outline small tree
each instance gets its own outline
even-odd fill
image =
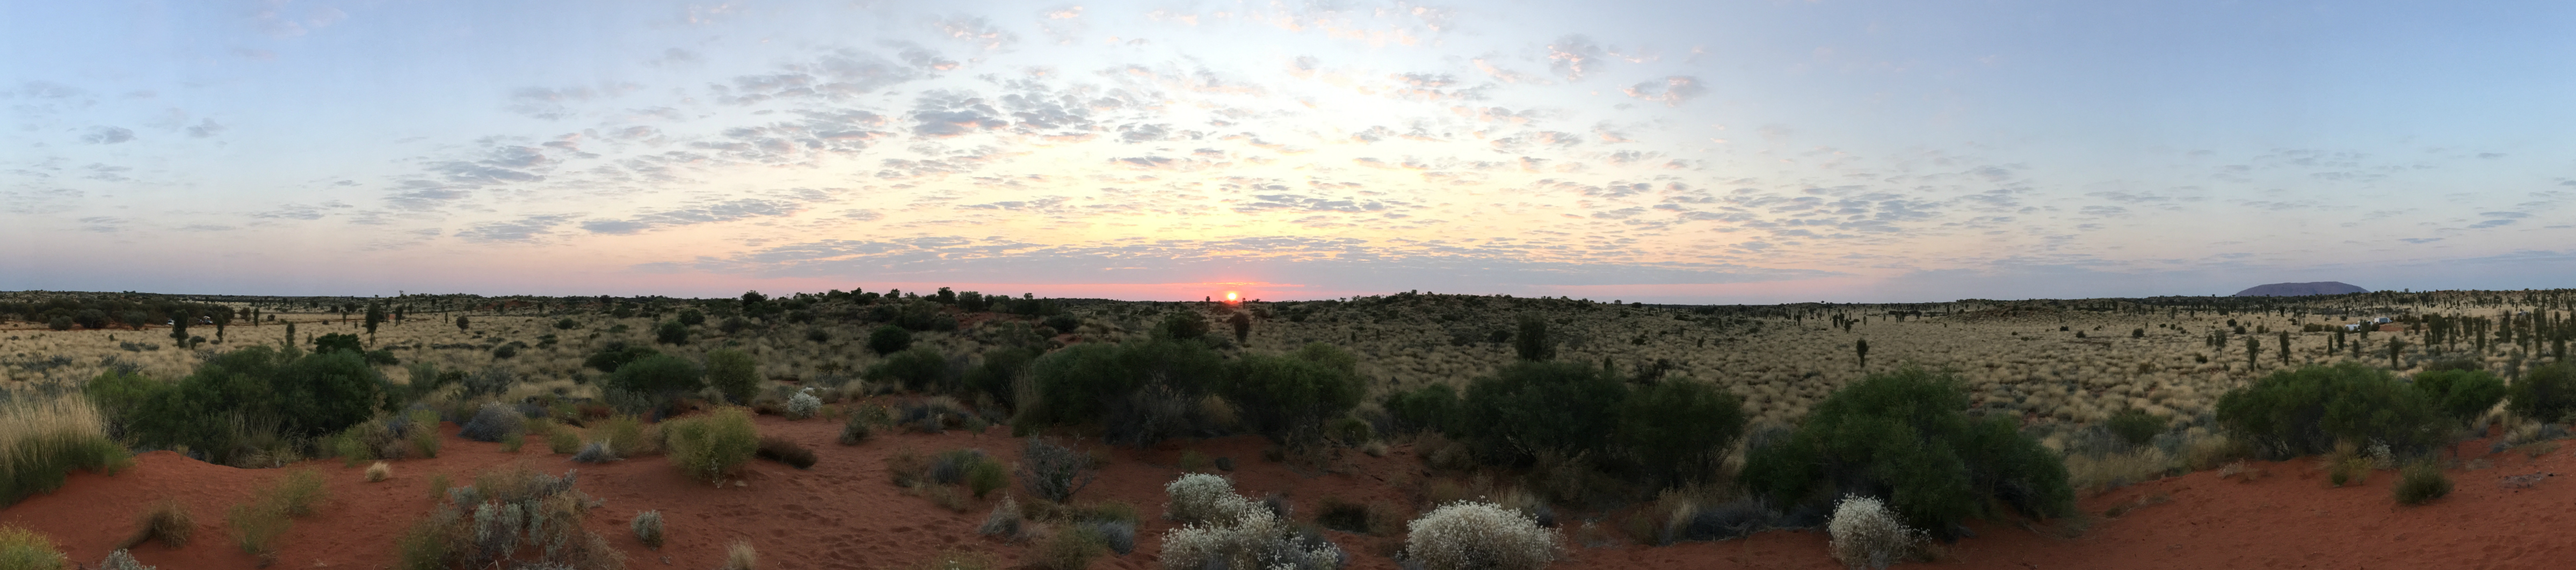
[[[663,344],[683,345],[688,343],[688,328],[678,321],[665,321],[656,327],[656,341]]]
[[[1555,351],[1554,341],[1549,336],[1546,323],[1541,317],[1531,314],[1523,314],[1518,317],[1519,332],[1513,340],[1519,359],[1526,361],[1545,361],[1553,358]]]
[[[913,341],[911,333],[907,330],[899,326],[889,324],[880,326],[871,332],[867,342],[869,348],[881,355],[889,355],[903,351],[910,347]]]
[[[1858,339],[1854,345],[1860,366],[1862,370],[1866,371],[1866,358],[1869,351],[1869,346],[1866,339]]]
[[[1238,344],[1248,343],[1248,334],[1252,324],[1250,317],[1246,314],[1238,312],[1232,315],[1227,321],[1232,327]]]
[[[461,332],[466,330],[470,327],[468,317],[460,315],[454,318],[454,323]]]
[[[387,315],[381,303],[372,303],[367,306],[362,323],[364,328],[369,335],[371,345],[379,326],[386,321]]]
[[[183,313],[173,314],[171,320],[171,331],[169,335],[176,343],[184,347],[189,337],[188,326],[193,317]]]

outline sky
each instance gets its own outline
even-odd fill
[[[324,1],[0,2],[0,288],[296,295],[489,294],[730,296],[744,292],[952,288],[1050,297],[1315,299],[1414,291],[1680,303],[1881,302],[2227,294],[2259,283],[2336,280],[2374,289],[2520,289],[2576,286],[2576,4],[2561,2],[1862,1],[1306,2],[528,2]]]

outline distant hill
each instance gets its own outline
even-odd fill
[[[2368,289],[2340,282],[2328,281],[2326,282],[2291,283],[2279,283],[2260,285],[2240,291],[2234,295],[2239,297],[2258,296],[2292,296],[2327,295],[2370,292]]]

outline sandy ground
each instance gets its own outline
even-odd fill
[[[305,463],[325,472],[332,497],[317,514],[298,520],[283,540],[278,568],[384,568],[392,564],[395,535],[434,507],[427,484],[431,474],[447,473],[461,485],[483,470],[516,462],[551,472],[579,468],[581,490],[606,501],[589,524],[627,554],[630,568],[715,568],[729,542],[747,539],[759,550],[765,569],[873,569],[915,564],[947,549],[987,552],[1003,567],[1017,566],[1029,547],[976,536],[973,530],[999,495],[956,514],[889,484],[883,458],[903,448],[925,453],[974,446],[1015,462],[1020,442],[997,427],[985,434],[886,434],[856,448],[834,444],[839,422],[758,417],[763,433],[790,437],[816,448],[821,461],[809,471],[755,461],[746,485],[718,488],[682,477],[660,456],[585,467],[548,453],[534,438],[515,454],[455,437],[452,423],[440,458],[396,461],[389,482],[364,483],[361,467],[342,467],[335,459]],[[2329,487],[2315,459],[2250,463],[2234,478],[2207,471],[2138,484],[2080,502],[2087,515],[2063,528],[2029,528],[2010,523],[1978,523],[1976,536],[1948,546],[1943,561],[1904,565],[1983,568],[2555,568],[2576,557],[2576,542],[2555,539],[2575,516],[2576,482],[2548,476],[2526,490],[2502,486],[2503,477],[2536,473],[2576,474],[2576,446],[2531,458],[2514,451],[2487,456],[2485,442],[2469,442],[2456,450],[2483,469],[2454,469],[2455,492],[2426,506],[2403,508],[2389,498],[2397,474],[2381,470],[2359,486]],[[65,488],[0,511],[0,523],[27,526],[54,537],[75,561],[94,564],[134,529],[134,517],[153,501],[173,497],[192,509],[198,524],[196,540],[181,550],[150,543],[135,549],[137,559],[165,568],[252,568],[256,560],[233,546],[222,524],[222,511],[286,472],[211,465],[156,451],[117,475],[76,473]],[[1093,569],[1156,569],[1163,485],[1181,472],[1174,466],[1183,449],[1236,459],[1238,491],[1251,496],[1282,492],[1305,513],[1323,496],[1410,505],[1405,483],[1420,478],[1421,465],[1401,446],[1382,459],[1349,453],[1342,473],[1306,473],[1258,458],[1265,442],[1250,436],[1170,443],[1152,450],[1116,449],[1100,480],[1076,496],[1078,501],[1121,500],[1144,512],[1136,553],[1095,560]],[[1775,531],[1745,539],[1666,546],[1574,547],[1558,568],[1837,568],[1819,531]],[[1399,539],[1330,532],[1360,569],[1396,568],[1387,555]],[[668,520],[669,543],[659,551],[645,549],[625,528],[633,514],[660,509]]]

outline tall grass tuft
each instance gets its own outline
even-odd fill
[[[194,517],[183,504],[171,499],[163,499],[152,504],[137,518],[136,531],[119,547],[129,549],[151,540],[157,539],[170,548],[184,547],[192,538],[195,527]]]
[[[759,445],[757,429],[743,408],[727,407],[707,415],[669,422],[664,427],[672,462],[690,476],[712,482],[720,482],[726,477],[734,474],[752,459]]]
[[[107,436],[104,417],[88,397],[75,393],[47,397],[19,394],[0,404],[0,507],[11,505],[30,495],[58,490],[72,469],[113,472],[131,463],[128,451]]]

